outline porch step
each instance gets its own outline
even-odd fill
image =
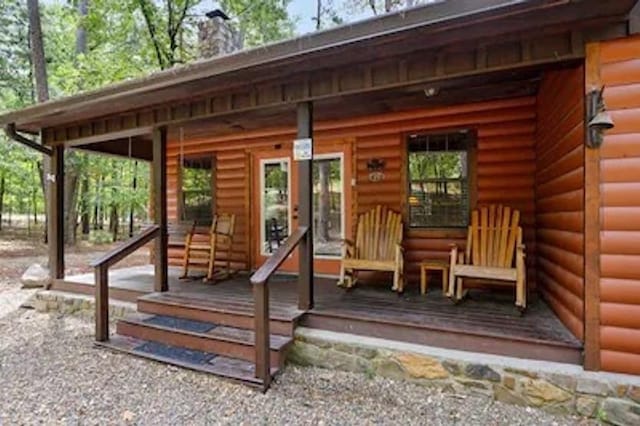
[[[214,375],[235,381],[261,389],[264,389],[262,381],[255,377],[254,363],[204,351],[195,351],[147,340],[124,336],[115,335],[107,342],[96,343],[98,346],[148,359]],[[272,368],[271,372],[274,377],[278,372],[279,368]]]
[[[223,295],[216,295],[215,299],[203,298],[203,294],[173,293],[156,293],[139,297],[138,302],[138,311],[142,313],[175,317],[185,319],[250,330],[254,329],[254,306],[252,301],[245,299],[241,300]],[[293,336],[295,327],[304,312],[291,307],[291,305],[270,301],[270,332],[277,335],[288,336]]]
[[[118,335],[136,338],[191,350],[200,351],[251,362],[255,359],[255,333],[251,330],[197,320],[187,319],[172,316],[141,313],[128,315],[117,323],[117,331]],[[274,334],[270,334],[271,362],[271,367],[283,367],[286,355],[286,350],[293,341],[292,337]]]

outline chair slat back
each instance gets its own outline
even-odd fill
[[[511,268],[513,264],[517,244],[522,243],[522,230],[519,224],[520,214],[518,210],[500,205],[492,205],[483,207],[472,212],[471,223],[468,229],[468,233],[466,255],[473,265],[480,266]]]
[[[384,206],[378,205],[373,209],[359,216],[356,233],[356,250],[355,257],[360,259],[375,260],[393,260],[395,257],[396,244],[402,243],[402,232],[403,228],[400,214],[393,211]]]
[[[229,237],[233,237],[235,226],[235,214],[230,214],[225,213],[214,216],[210,230],[210,235],[221,235]]]

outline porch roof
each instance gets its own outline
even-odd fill
[[[205,92],[214,89],[253,85],[262,75],[285,77],[294,69],[312,72],[334,66],[342,66],[404,52],[475,42],[480,37],[500,37],[501,33],[519,33],[546,28],[570,28],[597,23],[627,23],[629,12],[638,0],[622,0],[604,3],[598,0],[450,0],[422,6],[307,35],[293,39],[208,60],[199,61],[183,67],[167,70],[80,94],[36,105],[16,111],[0,115],[0,125],[15,124],[18,131],[37,133],[43,129],[183,100],[191,98],[194,86]]]

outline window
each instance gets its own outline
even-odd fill
[[[473,133],[467,130],[442,134],[422,134],[412,135],[408,138],[409,194],[408,204],[410,227],[443,228],[464,227],[468,225],[469,205],[468,149],[473,145]]]
[[[214,179],[213,175],[214,165],[214,160],[212,156],[202,156],[200,157],[185,157],[182,162],[181,177],[181,219],[184,221],[196,221],[202,224],[210,224],[212,220],[214,212],[213,185]]]

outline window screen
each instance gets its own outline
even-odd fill
[[[210,224],[212,220],[214,208],[213,189],[213,179],[214,161],[211,156],[204,156],[200,157],[187,157],[183,159],[181,178],[181,208],[182,220],[187,221],[196,221],[202,224]]]
[[[408,202],[410,227],[441,228],[464,227],[468,225],[469,205],[468,149],[472,144],[473,137],[471,132],[465,131],[437,134],[425,134],[411,135],[408,140],[409,186],[409,198]]]

